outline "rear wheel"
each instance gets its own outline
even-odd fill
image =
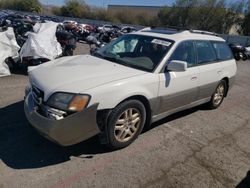
[[[138,136],[141,132],[145,123],[146,117],[146,111],[144,106],[140,101],[134,100],[130,100],[124,102],[120,104],[115,108],[112,111],[109,118],[108,123],[107,129],[108,133],[108,147],[112,148],[113,149],[120,149],[125,147],[131,144]]]
[[[214,93],[211,98],[210,102],[209,103],[209,108],[211,109],[215,109],[219,107],[223,101],[226,94],[228,87],[227,89],[227,84],[225,80],[221,80],[217,87],[216,88],[215,92]]]
[[[245,61],[249,58],[247,56],[244,52],[243,55],[242,60]]]

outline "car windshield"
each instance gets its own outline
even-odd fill
[[[149,36],[137,35],[124,35],[116,40],[95,52],[93,55],[113,62],[134,68],[150,72],[153,72],[158,65],[172,46],[173,42],[169,40]]]

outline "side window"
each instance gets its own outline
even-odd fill
[[[191,67],[195,65],[196,63],[196,56],[195,52],[194,43],[193,41],[187,41],[180,43],[173,53],[171,57],[170,56],[170,61],[173,60],[187,61],[188,67]]]
[[[215,55],[215,50],[214,50],[212,45],[210,41],[196,41],[196,46],[198,58],[198,64],[202,64],[212,62],[217,60],[216,53]]]
[[[212,42],[213,46],[215,49],[217,56],[218,59],[221,60],[226,60],[233,59],[233,55],[231,50],[228,45],[224,42],[214,42],[216,41]]]

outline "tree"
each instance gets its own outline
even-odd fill
[[[65,5],[61,7],[61,14],[64,16],[76,17],[83,18],[89,18],[90,16],[90,9],[88,5],[86,4],[84,0],[66,0]]]
[[[244,35],[248,35],[249,37],[250,33],[250,0],[248,0],[247,4],[246,8],[247,7],[246,11],[245,12],[245,16],[242,22],[241,28],[242,26],[242,32]]]
[[[161,10],[158,15],[162,25],[167,26],[175,26],[185,28],[197,29],[211,31],[219,33],[228,33],[232,26],[240,21],[240,12],[242,12],[244,7],[242,2],[227,4],[227,0],[176,0],[172,7],[166,7]]]
[[[242,25],[242,33],[245,35],[249,36],[250,34],[250,13],[248,13],[245,17],[245,18]]]
[[[42,9],[42,7],[39,1],[40,0],[1,0],[1,7],[5,9],[17,10],[21,11],[36,12],[40,13]]]
[[[52,11],[53,14],[58,16],[62,15],[61,11],[61,7],[52,7],[51,11]]]

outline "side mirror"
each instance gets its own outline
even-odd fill
[[[174,60],[170,61],[170,62],[166,68],[166,70],[178,72],[183,72],[187,70],[187,62],[183,61]]]

